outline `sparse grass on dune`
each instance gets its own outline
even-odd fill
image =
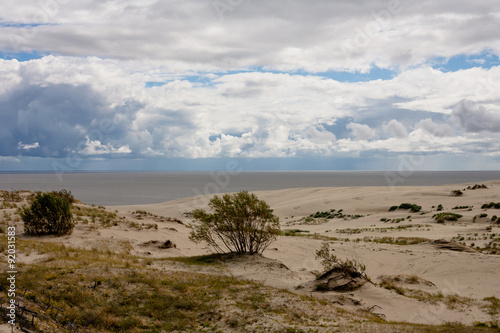
[[[206,255],[186,257],[171,257],[162,259],[160,260],[165,260],[169,261],[178,262],[189,265],[219,265],[226,258],[235,255],[229,254],[209,254],[211,255]]]
[[[393,231],[406,231],[404,230],[415,228],[415,230],[428,230],[428,228],[432,227],[432,226],[428,224],[422,225],[424,224],[409,224],[407,225],[402,225],[395,227],[368,228],[354,228],[340,229],[336,229],[337,234],[338,233],[353,234],[358,234],[364,232],[376,232],[385,233]]]
[[[286,229],[282,236],[301,237],[305,237],[313,239],[326,241],[365,242],[378,243],[382,244],[403,245],[414,245],[427,242],[431,242],[432,240],[428,238],[420,237],[371,237],[367,236],[363,238],[350,239],[348,238],[339,238],[316,234],[306,233],[303,231],[297,231],[287,232]],[[359,232],[351,232],[351,234],[355,234]]]
[[[404,245],[414,245],[426,242],[428,242],[432,241],[431,239],[420,237],[364,237],[361,241],[368,242],[379,243],[383,244]],[[356,241],[360,241],[357,238]]]
[[[17,280],[20,299],[27,308],[38,313],[35,330],[42,332],[67,332],[71,325],[81,331],[90,332],[259,332],[267,331],[276,332],[494,332],[485,326],[480,328],[439,326],[416,325],[403,323],[387,323],[369,312],[351,312],[330,303],[310,296],[302,296],[256,283],[218,274],[200,274],[194,269],[186,271],[164,271],[158,268],[167,265],[172,261],[191,265],[212,265],[225,260],[228,255],[215,255],[157,260],[158,265],[147,265],[152,261],[128,255],[126,248],[115,253],[107,248],[88,250],[76,249],[57,243],[18,239],[17,245],[19,253],[42,253],[46,255],[42,261],[27,265],[20,265]],[[5,289],[6,280],[2,273],[0,284]],[[0,241],[3,245],[7,241],[2,235]]]
[[[412,284],[411,279],[402,279],[397,276],[393,278],[386,277],[381,280],[380,286],[386,289],[392,290],[398,294],[421,301],[433,304],[442,303],[446,305],[450,309],[454,309],[468,307],[478,302],[475,299],[456,295],[445,295],[440,292],[432,293],[422,291],[417,289],[401,287],[398,282],[404,282]],[[415,276],[416,277],[409,277],[417,281],[413,283],[419,283],[419,278]]]

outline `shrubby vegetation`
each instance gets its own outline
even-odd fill
[[[472,186],[468,186],[467,189],[469,190],[484,189],[488,189],[488,186],[487,186],[483,184],[479,185],[481,184],[475,184],[475,185],[471,187]]]
[[[399,209],[402,210],[406,210],[410,209],[411,212],[415,212],[415,213],[420,211],[422,207],[418,205],[409,203],[403,203],[398,206],[394,206],[390,207],[389,211],[394,211]]]
[[[489,202],[491,203],[483,204],[481,208],[484,209],[489,209],[491,208],[500,209],[500,202],[495,203],[493,202]]]
[[[65,200],[71,204],[75,203],[76,201],[76,200],[72,194],[71,191],[65,190],[67,189],[63,189],[59,191],[52,191],[51,193],[52,195],[60,197]]]
[[[0,194],[4,202],[18,202],[22,201],[22,197],[20,196],[19,191],[2,191],[4,190],[0,191]]]
[[[316,259],[320,261],[324,269],[324,274],[334,270],[341,273],[347,277],[352,278],[361,278],[369,280],[365,272],[366,266],[359,261],[355,259],[341,259],[336,256],[330,252],[329,243],[327,242],[323,242],[321,248],[315,252]]]
[[[24,230],[27,235],[39,236],[40,235],[62,235],[71,234],[74,226],[73,218],[70,207],[71,203],[64,197],[50,193],[45,193],[37,192],[34,198],[32,199],[30,207],[24,207],[19,210],[19,214],[24,222]]]
[[[462,215],[454,213],[447,212],[441,213],[440,213],[433,215],[434,220],[439,223],[443,223],[446,221],[458,221],[458,219],[462,217]]]
[[[199,209],[194,210],[192,214],[197,222],[189,226],[192,230],[190,234],[190,239],[198,243],[205,242],[219,253],[230,252],[256,254],[260,254],[281,234],[278,216],[273,215],[273,211],[265,201],[260,200],[253,194],[248,193],[248,191],[243,191],[232,195],[224,194],[221,198],[216,195],[209,201],[209,206],[213,213],[207,213],[205,210]]]
[[[353,215],[345,214],[343,213],[343,209],[339,209],[337,212],[334,208],[329,211],[321,211],[323,212],[318,211],[314,214],[310,214],[309,217],[312,218],[321,218],[328,219],[341,218],[346,220],[349,219],[357,219],[361,217],[363,217],[363,215]]]
[[[473,206],[456,206],[452,208],[453,210],[462,209],[468,209],[469,211],[472,210]]]
[[[463,194],[463,192],[459,190],[452,190],[450,194],[450,196],[459,197],[457,196],[462,196]]]

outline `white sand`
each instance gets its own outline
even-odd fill
[[[423,187],[363,187],[341,188],[308,188],[255,192],[258,197],[268,202],[280,218],[283,229],[299,229],[326,236],[352,239],[368,237],[419,237],[450,240],[459,234],[464,235],[466,244],[481,245],[491,240],[466,240],[476,234],[490,237],[492,233],[499,237],[500,227],[490,221],[491,215],[500,215],[500,210],[490,209],[484,212],[480,205],[490,202],[500,202],[500,181],[485,182],[489,189],[465,190],[469,184]],[[495,296],[500,298],[500,256],[478,253],[458,252],[438,249],[430,243],[402,246],[367,242],[337,241],[330,245],[341,258],[357,258],[367,265],[366,271],[375,283],[380,275],[415,275],[434,284],[433,288],[418,285],[405,287],[481,300],[485,297]],[[471,324],[477,321],[487,322],[493,319],[477,306],[457,304],[454,310],[441,303],[433,304],[402,296],[380,287],[369,284],[347,296],[360,302],[362,307],[368,308],[376,305],[374,312],[384,314],[386,319],[392,320],[434,324],[446,322],[459,322]],[[313,271],[320,271],[322,267],[314,258],[315,251],[320,247],[322,241],[306,237],[280,237],[263,255],[268,258],[276,259],[287,266],[289,270],[259,265],[229,265],[229,269],[234,275],[260,281],[273,286],[292,289],[296,286],[314,278]],[[194,208],[205,207],[209,198],[197,197],[151,205],[110,207],[126,214],[130,211],[141,209],[158,215],[175,217],[190,222],[181,214]],[[192,243],[188,238],[189,230],[182,225],[174,225],[178,233],[160,228],[160,232],[154,235],[155,239],[172,239],[177,245],[178,249],[174,251],[156,251],[152,256],[181,255],[197,255],[207,253],[207,249]],[[318,225],[301,224],[300,219],[318,211],[328,211],[343,209],[344,214],[359,214],[365,217],[353,220],[332,219]],[[439,224],[432,218],[439,204],[443,204],[444,212],[455,212],[464,215],[457,223],[450,222]],[[337,229],[385,228],[419,224],[426,227],[379,231],[365,231],[352,235],[336,232]],[[405,202],[419,204],[426,215],[399,210],[389,213],[388,208]],[[406,220],[399,223],[383,223],[380,218],[405,218],[411,215],[411,221]],[[123,233],[108,230],[101,231],[101,235],[126,237]],[[140,237],[135,235],[137,243],[148,240],[153,236],[144,231]],[[450,197],[450,191],[460,189],[465,194],[460,197]],[[489,216],[472,222],[474,216],[485,212]],[[472,210],[451,210],[457,206],[473,206]],[[330,294],[321,296],[337,299],[339,295]],[[485,231],[488,226],[493,226],[492,232]]]
[[[499,238],[500,226],[490,221],[491,216],[500,214],[500,209],[481,210],[481,205],[490,202],[500,202],[500,181],[485,182],[489,189],[465,190],[462,197],[450,197],[451,190],[465,189],[469,184],[423,187],[363,187],[341,188],[308,188],[255,192],[258,197],[268,202],[280,219],[283,229],[299,229],[314,234],[338,238],[330,246],[340,258],[357,258],[367,265],[366,272],[375,284],[367,284],[360,289],[349,293],[313,293],[348,307],[370,309],[389,320],[434,324],[449,322],[460,322],[467,324],[497,320],[481,309],[482,298],[494,296],[500,298],[500,255],[492,255],[475,252],[461,252],[439,249],[429,242],[403,246],[360,241],[355,243],[356,238],[373,237],[421,237],[433,240],[441,239],[450,240],[459,234],[464,236],[467,245],[483,246],[494,233]],[[90,248],[102,245],[112,248],[128,245],[133,254],[154,258],[201,255],[211,252],[201,244],[196,244],[189,240],[189,230],[185,225],[193,220],[182,215],[195,208],[205,208],[210,197],[196,197],[149,205],[106,207],[129,219],[142,223],[157,223],[158,229],[137,230],[121,224],[112,228],[89,230],[88,225],[79,224],[72,235],[57,239],[70,245]],[[320,247],[322,240],[305,237],[280,237],[264,253],[265,258],[244,260],[227,263],[224,273],[259,281],[269,285],[292,290],[314,279],[314,273],[323,269],[315,259],[315,251]],[[381,275],[392,276],[403,275],[416,276],[429,282],[412,285],[401,284],[404,288],[418,289],[428,292],[474,298],[462,305],[459,301],[447,307],[443,302],[432,303],[406,297],[376,285]],[[302,219],[318,211],[328,211],[343,209],[344,214],[359,214],[364,216],[358,219],[346,220],[335,218],[316,225],[305,224]],[[464,215],[458,222],[436,223],[432,217],[440,203],[444,206],[444,212],[455,212]],[[181,219],[185,223],[159,222],[150,217],[137,221],[130,212],[142,209],[156,215]],[[421,205],[424,215],[400,210],[388,212],[389,207],[406,202]],[[139,245],[152,240],[164,241],[171,240],[177,245],[176,249],[160,249],[154,245],[143,246]],[[355,234],[340,233],[335,230],[348,228],[355,229],[370,228]],[[374,228],[386,228],[419,224],[423,226],[396,230]],[[412,217],[398,223],[381,222],[381,218],[395,219]],[[473,216],[486,212],[489,217],[477,219],[473,224]],[[451,210],[456,206],[473,206],[472,210]],[[36,257],[27,257],[25,261],[33,261]],[[490,233],[486,228],[490,226],[494,227]],[[296,292],[311,292],[307,289]],[[481,239],[467,240],[468,237]]]

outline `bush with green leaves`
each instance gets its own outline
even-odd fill
[[[458,221],[459,218],[464,217],[460,214],[453,213],[447,212],[442,212],[444,213],[440,213],[433,215],[434,220],[439,223],[443,223],[446,221]]]
[[[66,199],[60,196],[49,193],[45,193],[37,192],[29,207],[23,207],[19,213],[24,223],[24,230],[27,235],[37,236],[42,235],[58,235],[58,236],[70,234],[72,232],[74,225],[72,214],[70,208],[70,202]]]
[[[190,239],[198,243],[203,241],[220,253],[230,252],[256,254],[261,254],[280,234],[279,218],[273,214],[273,211],[265,201],[260,200],[253,194],[248,193],[248,190],[230,195],[225,193],[221,198],[216,195],[209,201],[209,207],[213,213],[208,213],[202,209],[197,209],[192,212],[195,222],[189,226],[192,230],[190,234]]]
[[[489,202],[491,203],[483,204],[481,208],[484,209],[489,209],[491,208],[500,209],[500,202],[494,203],[496,202]]]
[[[67,189],[63,189],[59,191],[52,191],[51,194],[55,195],[53,196],[58,196],[64,199],[70,203],[71,204],[75,203],[76,201],[76,200],[72,194],[71,191],[65,190]]]
[[[399,209],[402,210],[406,210],[410,209],[411,212],[418,212],[420,211],[422,207],[418,205],[409,203],[403,203],[398,206],[391,206],[389,210],[390,211],[394,211]]]

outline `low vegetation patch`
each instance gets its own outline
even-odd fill
[[[422,207],[418,205],[409,203],[403,203],[398,206],[393,206],[389,208],[389,211],[402,210],[408,210],[408,208],[411,212],[415,212],[415,213],[420,211]]]
[[[286,229],[282,231],[282,235],[285,236],[294,236],[298,234],[304,233],[308,233],[310,232],[306,230],[294,229]]]
[[[392,223],[399,223],[406,220],[404,219],[406,218],[399,218],[391,219],[385,218],[381,218],[380,220],[381,222]]]
[[[490,297],[489,297],[482,299],[486,302],[488,302],[482,307],[487,310],[488,314],[495,316],[499,314],[500,314],[500,299],[494,296]]]
[[[432,241],[431,239],[419,237],[365,237],[362,239],[356,239],[356,241],[360,241],[378,243],[384,244],[403,245],[413,245]]]
[[[484,184],[476,184],[472,186],[468,186],[467,188],[468,190],[485,189],[489,189],[487,188],[489,187]]]
[[[180,220],[176,218],[160,216],[143,210],[138,210],[132,212],[133,217],[139,220],[141,220],[145,218],[149,218],[154,220],[156,222],[175,222],[181,224],[183,224],[184,223]]]
[[[472,206],[456,206],[451,209],[453,210],[464,209],[468,209],[470,210],[474,207]]]
[[[492,208],[496,209],[500,209],[500,202],[494,203],[496,202],[491,202],[489,203],[483,204],[481,208],[484,209],[488,209]]]
[[[163,260],[178,262],[189,265],[218,265],[224,262],[231,254],[226,254],[216,253],[214,254],[204,255],[200,256],[182,257],[174,257],[166,258]]]
[[[323,211],[321,212],[319,211],[314,214],[310,214],[309,216],[310,218],[321,219],[327,219],[327,220],[336,218],[345,219],[343,220],[357,219],[361,217],[363,217],[363,215],[355,215],[345,214],[343,213],[343,209],[339,209],[337,212],[336,209],[332,209],[329,211]]]
[[[383,277],[380,283],[380,286],[386,289],[395,291],[398,294],[407,297],[416,299],[420,301],[427,302],[433,304],[444,303],[450,310],[459,309],[465,309],[476,303],[476,300],[472,298],[455,295],[445,295],[440,292],[432,293],[425,292],[421,290],[410,288],[406,288],[400,285],[401,283],[412,284],[417,284],[422,282],[420,281],[425,281],[415,276],[413,277],[404,278],[396,276],[397,277]]]
[[[463,194],[463,192],[459,190],[452,190],[450,194],[450,196],[457,197],[462,196]]]
[[[117,226],[121,220],[116,213],[110,212],[105,210],[104,207],[100,208],[93,207],[87,206],[82,206],[76,205],[72,207],[72,212],[75,217],[76,221],[81,222],[85,224],[89,223],[95,224],[97,223],[106,228],[113,226]]]
[[[444,213],[440,213],[433,215],[433,217],[437,223],[443,223],[447,221],[458,221],[458,219],[462,217],[462,215],[454,213],[448,212],[442,212]]]
[[[0,195],[3,201],[6,202],[12,203],[13,202],[19,202],[23,201],[23,199],[21,195],[20,196],[21,191],[10,191],[0,190]]]
[[[378,232],[385,233],[391,231],[403,231],[409,229],[416,228],[416,230],[426,230],[420,228],[427,228],[431,227],[430,225],[416,224],[409,224],[407,225],[401,225],[396,227],[374,228],[360,228],[352,229],[354,228],[340,229],[336,229],[337,234],[338,233],[353,234],[358,234],[364,232]]]

